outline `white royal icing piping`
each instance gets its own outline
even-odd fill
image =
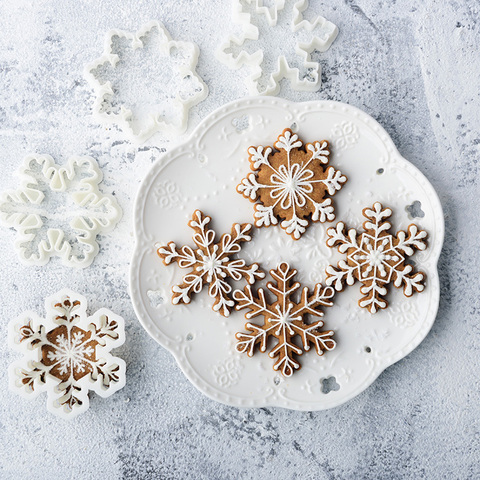
[[[330,196],[340,189],[347,178],[332,167],[327,168],[327,179],[311,180],[315,173],[311,169],[307,168],[314,159],[320,160],[322,164],[327,164],[329,153],[326,142],[314,142],[306,147],[312,154],[308,162],[301,166],[297,163],[291,164],[290,159],[290,150],[304,146],[297,135],[287,131],[275,143],[275,148],[285,150],[287,154],[287,166],[282,165],[276,170],[271,164],[268,158],[272,151],[271,147],[250,147],[251,161],[253,167],[257,168],[266,164],[272,171],[270,178],[271,185],[266,185],[258,182],[254,173],[250,173],[236,189],[241,193],[254,201],[258,196],[259,189],[270,189],[270,196],[275,202],[272,206],[256,205],[255,218],[256,227],[275,225],[279,222],[272,211],[279,203],[282,210],[287,210],[293,206],[294,213],[291,219],[283,220],[281,224],[288,234],[292,234],[296,240],[306,231],[309,221],[296,216],[296,212],[303,207],[308,201],[312,203],[314,210],[312,217],[312,221],[324,222],[335,218],[332,200],[328,198],[319,203],[314,201],[310,195],[313,191],[315,183],[324,183]]]

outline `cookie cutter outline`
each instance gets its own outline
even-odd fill
[[[311,92],[319,90],[321,85],[321,65],[317,62],[311,60],[311,53],[315,50],[322,52],[327,51],[338,35],[338,29],[336,25],[319,15],[312,21],[304,20],[303,13],[309,6],[308,0],[300,0],[294,3],[292,10],[292,34],[301,29],[311,32],[318,27],[326,27],[330,30],[324,38],[314,35],[310,42],[296,42],[295,52],[303,61],[303,65],[306,70],[311,70],[312,81],[301,79],[299,69],[290,67],[284,54],[277,58],[277,69],[270,74],[268,84],[263,92],[259,90],[258,80],[263,72],[262,64],[264,55],[261,49],[251,54],[242,49],[235,59],[231,53],[224,53],[233,43],[241,47],[247,41],[255,41],[261,37],[261,33],[256,25],[252,23],[251,14],[243,11],[241,0],[235,0],[233,7],[232,19],[235,24],[242,26],[243,32],[238,36],[234,34],[229,35],[215,52],[216,59],[230,68],[237,70],[244,66],[249,66],[253,72],[244,79],[250,95],[277,95],[280,91],[280,81],[285,78],[289,80],[291,85],[294,90]],[[286,0],[276,0],[273,6],[269,7],[263,6],[263,0],[248,0],[249,4],[255,3],[255,10],[258,15],[264,15],[272,28],[277,24],[278,12],[284,9]]]
[[[32,154],[25,157],[17,173],[21,183],[16,189],[0,192],[0,220],[5,226],[14,228],[18,233],[14,245],[23,264],[41,266],[47,264],[52,256],[59,256],[64,266],[83,268],[90,266],[99,250],[99,246],[96,239],[97,235],[110,232],[117,225],[123,213],[115,198],[111,195],[102,193],[99,188],[103,174],[96,160],[88,156],[71,156],[65,165],[58,165],[50,155],[42,154]],[[66,228],[48,228],[46,235],[38,244],[37,251],[27,256],[27,246],[38,234],[31,231],[44,226],[40,213],[28,212],[28,207],[23,211],[11,211],[5,206],[19,204],[40,206],[46,194],[39,188],[35,171],[30,168],[33,161],[41,168],[41,175],[52,192],[67,192],[70,182],[76,178],[76,168],[86,166],[90,176],[79,177],[79,187],[69,193],[73,202],[81,207],[91,205],[105,207],[108,211],[103,219],[94,218],[84,215],[72,217],[69,225],[72,231],[79,232],[76,236],[79,242],[86,247],[82,252],[83,258],[74,255],[70,256],[72,246],[65,238]],[[84,217],[89,218],[91,226],[85,221]]]
[[[164,26],[159,22],[154,20],[147,23],[134,33],[117,29],[113,29],[107,32],[104,43],[104,50],[102,55],[84,67],[84,76],[88,83],[93,88],[95,95],[95,100],[93,106],[94,117],[101,123],[105,125],[117,124],[125,132],[131,140],[137,143],[143,143],[156,133],[162,131],[168,134],[183,134],[187,129],[190,109],[205,99],[208,94],[208,88],[204,81],[196,72],[196,68],[200,51],[196,43],[173,40]],[[92,72],[100,66],[109,63],[114,69],[120,60],[119,56],[113,52],[114,37],[124,38],[130,41],[133,50],[144,48],[145,44],[142,39],[155,29],[158,29],[160,35],[164,36],[166,41],[161,46],[160,53],[170,53],[171,49],[185,49],[190,50],[189,61],[183,65],[177,66],[179,74],[185,77],[190,75],[196,79],[202,88],[198,93],[183,101],[178,91],[173,102],[180,114],[180,121],[178,125],[159,120],[159,115],[149,115],[150,125],[136,132],[132,125],[133,111],[122,104],[119,113],[110,113],[102,112],[101,106],[109,97],[115,95],[112,84],[108,79],[103,85]]]
[[[47,410],[59,417],[70,420],[83,413],[89,408],[89,389],[105,399],[126,386],[126,364],[124,360],[111,354],[111,350],[119,347],[125,343],[125,323],[122,317],[105,308],[101,308],[89,316],[87,312],[88,303],[86,297],[67,288],[65,288],[45,298],[45,317],[43,318],[29,309],[8,323],[8,344],[11,349],[23,355],[14,361],[8,367],[9,390],[27,399],[34,399],[45,391],[47,395]],[[61,380],[47,372],[44,383],[37,384],[30,391],[21,382],[21,378],[18,374],[18,370],[27,367],[32,368],[34,363],[39,363],[42,355],[41,348],[35,348],[26,343],[22,344],[19,340],[20,328],[28,324],[38,328],[44,327],[45,336],[60,325],[54,319],[59,316],[59,312],[55,310],[55,304],[62,302],[67,297],[80,301],[80,306],[77,313],[80,319],[75,324],[89,333],[91,323],[98,327],[104,315],[117,323],[118,338],[114,339],[105,334],[103,338],[105,345],[99,344],[95,345],[97,361],[105,360],[105,365],[117,364],[119,368],[117,373],[119,380],[104,388],[102,384],[101,375],[97,376],[96,380],[92,380],[89,373],[75,382],[81,388],[75,392],[83,403],[68,412],[60,405],[55,402],[62,397],[62,393],[57,387],[61,384]]]

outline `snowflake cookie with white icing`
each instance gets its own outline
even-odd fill
[[[392,210],[376,202],[373,207],[363,209],[363,215],[368,220],[363,223],[364,233],[359,234],[354,228],[347,231],[344,223],[340,222],[333,228],[327,230],[328,238],[327,245],[331,247],[337,246],[339,253],[346,253],[346,260],[341,260],[337,267],[329,266],[326,270],[327,275],[326,284],[333,285],[337,291],[343,290],[344,284],[351,285],[357,280],[363,284],[360,289],[363,296],[358,302],[360,307],[368,309],[372,314],[389,306],[386,297],[390,282],[399,289],[403,286],[405,296],[410,297],[415,292],[422,292],[425,288],[424,283],[426,276],[424,272],[415,272],[413,266],[405,263],[408,256],[412,256],[416,250],[425,250],[427,233],[421,230],[414,223],[408,226],[407,232],[400,230],[395,236],[388,232],[392,225],[387,220],[392,214]]]
[[[250,165],[253,172],[246,176],[237,187],[237,191],[254,203],[255,215],[254,213],[256,227],[275,225],[281,220],[280,226],[297,241],[311,222],[320,222],[333,221],[335,217],[331,196],[341,189],[348,178],[329,164],[330,152],[329,144],[326,140],[316,141],[305,145],[291,129],[286,128],[274,143],[274,147],[252,146],[248,149]]]
[[[269,272],[276,283],[267,283],[267,287],[277,299],[271,303],[265,296],[265,291],[261,288],[254,294],[248,284],[243,290],[236,290],[233,295],[236,302],[236,310],[249,309],[245,316],[248,320],[257,316],[263,316],[263,325],[259,325],[248,322],[245,327],[248,332],[236,333],[238,342],[236,346],[237,351],[253,356],[256,346],[264,353],[267,349],[267,344],[270,337],[276,338],[276,343],[269,353],[269,357],[276,359],[273,369],[279,371],[286,377],[290,377],[295,371],[300,369],[301,365],[296,358],[314,346],[318,355],[322,356],[325,350],[329,351],[335,348],[336,344],[332,338],[334,331],[320,331],[325,323],[321,320],[311,323],[305,321],[306,315],[325,316],[320,307],[328,307],[333,305],[331,300],[335,293],[333,287],[324,287],[320,284],[316,285],[312,293],[307,286],[303,288],[300,299],[296,301],[290,297],[301,287],[300,282],[294,282],[294,278],[297,272],[285,262]],[[301,347],[295,341],[295,337],[300,337]]]
[[[193,240],[198,248],[196,249],[186,246],[179,248],[172,242],[158,248],[157,253],[166,265],[176,262],[180,268],[190,269],[190,272],[185,275],[181,284],[173,287],[172,304],[190,303],[192,294],[201,292],[205,284],[209,284],[208,293],[215,301],[212,308],[227,318],[235,302],[228,296],[233,289],[228,280],[240,281],[243,277],[251,285],[258,279],[264,278],[265,274],[260,270],[257,262],[249,265],[242,259],[232,259],[231,256],[241,251],[241,243],[250,241],[251,224],[233,224],[231,232],[223,234],[218,242],[215,241],[216,237],[215,231],[207,227],[212,219],[199,210],[195,210],[189,225],[194,231]]]
[[[23,358],[13,363],[9,368],[10,388],[21,395],[28,398],[35,397],[43,391],[47,391],[47,409],[62,418],[72,418],[86,411],[89,406],[88,390],[92,390],[103,397],[108,397],[125,385],[125,362],[109,353],[111,349],[121,346],[125,342],[124,319],[106,309],[101,309],[89,318],[86,312],[87,302],[85,297],[65,288],[46,299],[46,318],[42,319],[32,312],[26,312],[9,324],[9,342],[11,347],[23,354]]]

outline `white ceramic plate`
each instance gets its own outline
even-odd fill
[[[197,388],[212,399],[235,406],[277,406],[301,410],[320,410],[337,406],[359,394],[371,384],[385,368],[407,355],[424,339],[434,322],[439,302],[439,286],[437,263],[444,236],[443,214],[439,200],[432,186],[420,172],[400,155],[385,130],[367,114],[346,104],[328,101],[293,103],[281,99],[260,97],[244,99],[225,105],[207,117],[184,144],[169,151],[152,168],[141,185],[135,207],[136,245],[132,261],[130,284],[132,300],[139,320],[150,335],[173,354],[184,373]],[[409,298],[391,285],[389,296],[389,308],[374,315],[358,306],[360,283],[356,284],[337,294],[334,307],[325,309],[325,328],[335,330],[336,348],[320,357],[312,350],[301,356],[302,368],[287,379],[272,369],[273,361],[267,354],[258,352],[251,358],[235,351],[235,333],[244,330],[244,311],[233,312],[227,319],[212,311],[206,289],[194,297],[189,305],[171,305],[171,288],[188,272],[175,265],[165,266],[157,255],[155,245],[175,241],[177,245],[193,245],[188,221],[196,208],[213,218],[211,225],[219,235],[230,230],[232,223],[253,223],[253,205],[236,191],[236,186],[249,171],[247,148],[252,145],[272,145],[284,128],[291,126],[305,143],[327,138],[332,144],[331,164],[348,176],[348,182],[334,198],[337,219],[332,223],[311,225],[299,241],[294,241],[279,227],[255,229],[252,242],[244,245],[240,256],[250,262],[257,261],[266,272],[284,260],[298,270],[297,280],[309,287],[325,279],[325,268],[342,258],[337,251],[326,246],[326,229],[342,219],[349,227],[360,229],[363,222],[362,209],[378,201],[394,210],[392,233],[405,228],[413,222],[428,232],[428,249],[411,257],[419,269],[427,274],[426,290]],[[424,216],[412,220],[407,207],[419,201]]]

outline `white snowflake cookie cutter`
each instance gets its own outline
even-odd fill
[[[23,354],[22,358],[12,363],[9,368],[9,385],[11,390],[26,398],[33,398],[46,390],[48,410],[58,416],[68,419],[73,418],[87,410],[89,406],[88,390],[92,390],[102,397],[107,397],[124,387],[126,379],[125,372],[125,362],[109,353],[111,349],[121,346],[125,342],[124,323],[123,318],[104,308],[97,311],[89,318],[86,313],[87,301],[85,297],[68,289],[64,289],[46,298],[46,316],[44,320],[35,313],[28,311],[9,323],[9,343],[10,347]]]
[[[100,192],[99,185],[103,177],[97,162],[92,157],[71,157],[65,166],[57,165],[50,155],[29,155],[24,160],[18,172],[20,179],[20,186],[15,190],[8,190],[0,194],[0,222],[17,230],[16,249],[22,262],[31,265],[43,266],[54,256],[60,257],[64,266],[84,268],[91,264],[99,249],[96,239],[97,235],[111,231],[121,218],[122,212],[114,197]]]
[[[103,55],[85,67],[84,74],[86,79],[95,92],[95,99],[93,107],[94,116],[102,123],[107,125],[116,124],[127,133],[131,140],[142,143],[157,132],[162,132],[168,135],[185,133],[188,123],[189,110],[207,97],[208,91],[207,86],[195,71],[199,54],[199,50],[196,44],[189,42],[176,41],[172,40],[168,32],[162,24],[157,21],[151,21],[143,26],[138,32],[132,33],[116,29],[109,31],[106,36]],[[117,86],[110,80],[101,81],[98,75],[99,69],[106,66],[114,70],[123,60],[120,50],[116,51],[115,38],[122,39],[130,43],[133,53],[148,46],[149,37],[158,32],[158,41],[156,53],[159,57],[157,63],[166,66],[164,61],[168,59],[172,64],[170,72],[173,75],[162,84],[159,73],[155,78],[159,86],[164,90],[168,89],[169,84],[176,82],[175,94],[167,102],[176,115],[174,119],[168,120],[164,115],[165,104],[151,105],[146,115],[146,124],[139,128],[135,126],[135,114],[132,105],[125,105],[120,101],[115,105],[115,99]],[[184,84],[187,80],[193,82],[195,88],[193,92],[188,93]],[[150,72],[144,71],[145,76]]]
[[[260,39],[262,35],[251,14],[244,10],[246,6],[252,7],[254,13],[259,16],[264,16],[269,27],[273,28],[278,25],[279,15],[285,14],[285,0],[275,0],[274,6],[268,7],[264,6],[263,0],[236,0],[233,9],[233,21],[242,27],[243,31],[240,35],[231,34],[215,53],[218,60],[232,69],[238,69],[245,65],[251,68],[251,74],[245,78],[245,82],[250,95],[277,95],[280,90],[280,81],[288,78],[293,89],[301,91],[317,91],[321,85],[321,68],[318,62],[313,60],[311,54],[315,51],[323,52],[327,51],[338,35],[338,28],[319,14],[313,21],[304,20],[303,13],[309,6],[308,0],[302,0],[294,2],[291,10],[292,34],[297,36],[299,31],[311,32],[311,38],[307,41],[298,40],[295,45],[295,54],[301,59],[303,73],[297,68],[291,66],[283,54],[277,57],[276,65],[272,68],[266,85],[262,87],[259,82],[265,70],[264,59],[264,52],[260,49],[250,53],[245,49],[246,43],[254,42]],[[245,47],[236,56],[227,50],[241,46]],[[315,30],[319,30],[318,34],[314,34]]]

